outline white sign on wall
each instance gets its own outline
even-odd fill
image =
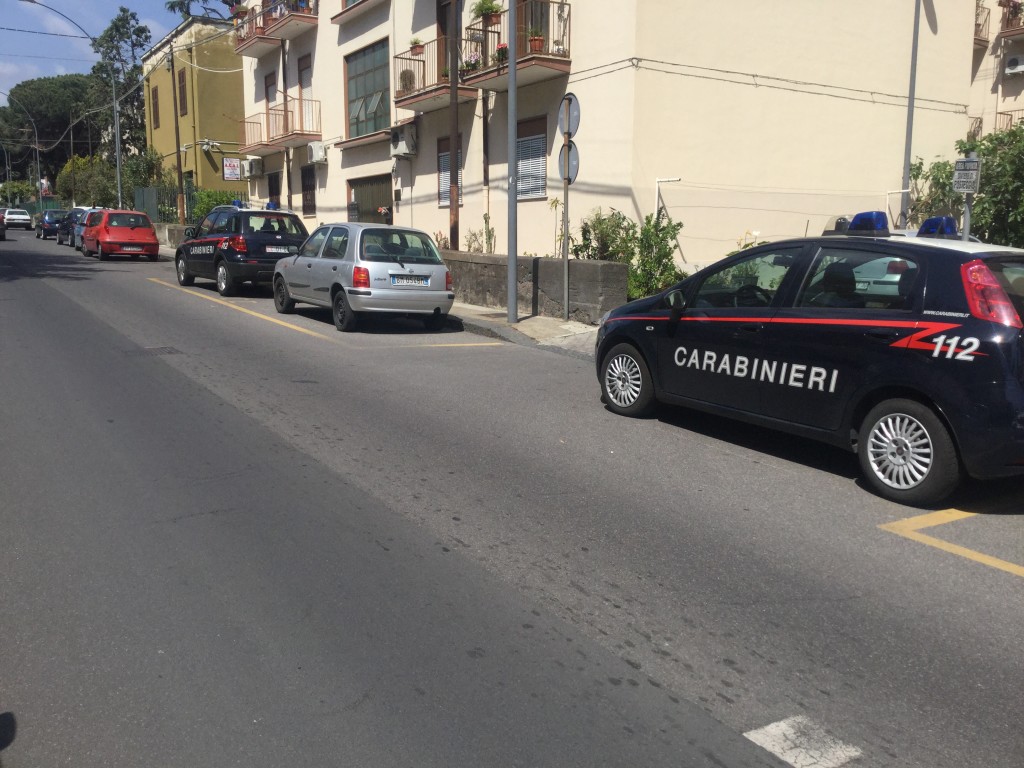
[[[239,158],[235,158],[223,157],[223,167],[222,172],[224,181],[234,181],[241,180],[241,162]]]

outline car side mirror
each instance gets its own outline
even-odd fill
[[[184,231],[184,237],[189,239],[195,237],[195,227],[187,227]]]
[[[298,250],[299,250],[297,245],[292,244],[288,246],[288,253],[293,256],[298,254]]]

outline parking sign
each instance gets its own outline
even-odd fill
[[[979,189],[980,179],[980,167],[981,161],[977,159],[963,159],[955,161],[953,184],[954,191],[962,193],[977,193]]]

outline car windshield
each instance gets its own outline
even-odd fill
[[[44,214],[48,220],[55,220],[60,218],[64,216],[67,212],[63,210],[53,210],[51,209]]]
[[[402,263],[427,264],[438,264],[443,263],[440,255],[430,238],[424,234],[415,231],[403,230],[380,229],[365,231],[362,238],[361,259],[368,261],[396,261]]]
[[[242,231],[245,234],[253,233],[294,235],[304,238],[308,235],[298,218],[277,213],[259,212],[252,212],[242,215]]]
[[[107,225],[111,227],[125,227],[130,228],[145,227],[152,228],[152,225],[147,215],[140,213],[120,213],[116,214],[111,214],[108,219]]]

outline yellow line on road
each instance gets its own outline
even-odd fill
[[[146,278],[151,282],[189,294],[249,315],[274,323],[286,328],[318,338],[337,343],[334,337],[324,335],[258,312],[240,306],[236,304],[194,289],[186,288],[169,282],[159,278]],[[502,346],[505,342],[476,342],[472,343],[446,343],[415,345],[404,345],[410,348],[444,348],[467,347],[489,347]],[[387,349],[401,348],[392,346]]]
[[[947,542],[920,532],[923,530],[976,516],[976,514],[953,509],[946,509],[880,525],[879,528],[941,550],[1024,578],[1024,567],[980,552]]]
[[[175,289],[229,308],[301,333],[328,341],[335,341],[331,337],[305,329],[301,327],[255,311],[244,308],[230,302],[206,294],[202,292],[172,284],[159,278],[147,278],[148,280],[169,288]]]

